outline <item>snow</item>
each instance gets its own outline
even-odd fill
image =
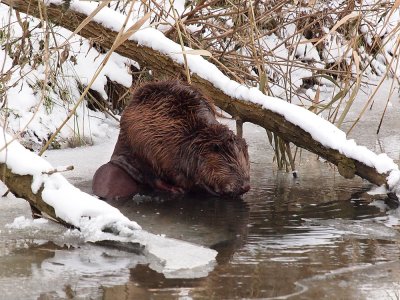
[[[54,207],[57,216],[80,228],[86,241],[116,238],[123,240],[134,239],[145,245],[147,254],[153,258],[151,267],[170,276],[193,276],[193,270],[199,270],[198,276],[205,276],[213,267],[216,252],[209,249],[151,234],[141,230],[139,225],[122,215],[119,210],[75,188],[59,173],[49,175],[45,173],[54,169],[49,163],[23,148],[18,142],[14,141],[0,152],[0,162],[5,162],[17,174],[33,176],[32,191],[37,192],[43,186],[42,196],[45,201]],[[348,140],[345,133],[324,119],[301,107],[290,104],[277,98],[266,96],[256,88],[249,88],[229,79],[214,65],[197,55],[187,55],[189,71],[208,81],[228,95],[239,100],[252,102],[281,115],[287,120],[303,129],[323,145],[375,168],[381,173],[389,173],[387,182],[390,189],[397,190],[400,179],[400,173],[397,165],[385,154],[376,154],[352,140]],[[63,121],[70,108],[59,101],[56,91],[49,93],[56,104],[52,109],[51,114],[44,112],[50,108],[44,106],[41,92],[32,88],[41,80],[45,79],[45,70],[41,65],[35,69],[25,66],[11,78],[10,82],[15,85],[7,91],[7,107],[11,112],[8,126],[12,131],[35,135],[43,139]],[[73,68],[66,64],[63,80],[70,93],[71,100],[76,100],[80,94],[75,81],[76,76],[80,78],[82,84],[88,84],[96,70],[102,63],[105,55],[98,52],[85,40],[74,36],[70,41],[73,48],[71,52],[86,53],[78,56],[76,64]],[[77,125],[79,132],[89,132],[89,136],[103,138],[107,135],[108,125],[104,123],[105,117],[102,113],[88,111],[84,102],[78,109],[76,119],[70,121],[59,135],[65,138],[75,134]],[[184,62],[180,45],[168,39],[158,30],[145,23],[142,29],[136,32],[131,38],[140,45],[146,46],[165,54],[179,64]],[[91,87],[107,98],[104,88],[108,78],[129,87],[132,81],[125,67],[133,62],[113,53],[109,61]],[[274,55],[283,59],[296,56],[305,61],[322,61],[318,53],[309,42],[300,44],[291,55],[275,35],[264,36],[261,42],[266,48],[273,49]],[[348,46],[337,33],[333,33],[324,41],[326,45],[322,58],[329,62],[335,62],[352,57]],[[116,11],[105,7],[92,19],[115,31],[119,31],[124,23],[124,17]],[[69,8],[88,15],[97,7],[96,3],[73,0]],[[288,67],[284,72],[291,73],[292,81],[296,87],[300,87],[304,77],[311,75],[309,71]],[[371,64],[376,69],[384,73],[385,56],[378,56]],[[0,50],[0,59],[4,62],[5,70],[12,68],[12,59]],[[10,226],[16,228],[30,224],[24,219],[16,219]],[[72,33],[64,29],[60,29],[59,36],[63,37],[57,42],[61,43]],[[385,20],[379,22],[378,30],[383,38],[389,29],[383,27]],[[183,1],[175,1],[174,6],[181,15],[184,10]],[[388,24],[393,27],[399,20],[398,13],[392,15]],[[12,140],[6,133],[0,140],[1,145]],[[394,45],[392,41],[385,46],[388,53],[393,50]],[[50,0],[45,3],[62,4],[62,0]],[[166,22],[172,24],[176,21],[168,16]],[[127,28],[133,25],[136,19],[128,21]],[[366,36],[367,43],[371,44],[373,38]],[[15,33],[18,34],[19,26],[14,26]],[[114,234],[103,232],[109,228]],[[24,79],[18,82],[23,73]],[[312,90],[307,93],[312,96]]]
[[[303,108],[291,104],[276,98],[266,96],[262,92],[255,88],[248,88],[226,77],[216,67],[199,56],[188,56],[188,63],[190,70],[205,79],[213,83],[213,85],[232,97],[240,100],[247,101],[262,105],[262,107],[277,113],[283,116],[289,121],[310,133],[313,138],[325,146],[337,150],[341,153],[349,157],[365,163],[367,165],[375,168],[381,173],[394,172],[389,183],[390,188],[394,188],[398,183],[399,173],[398,166],[385,154],[377,155],[363,146],[358,146],[354,140],[347,140],[346,134],[334,125],[309,111]],[[179,45],[176,44],[164,37],[161,32],[153,32],[153,29],[140,30],[134,37],[140,44],[145,45],[168,55],[176,61],[182,64],[182,57],[174,55],[173,52],[178,50]]]
[[[197,55],[188,55],[187,60],[190,71],[196,74],[202,78],[209,81],[216,87],[231,97],[244,101],[249,101],[260,105],[264,108],[284,116],[285,119],[301,128],[312,135],[311,136],[325,146],[334,149],[347,156],[362,162],[368,166],[376,168],[379,173],[390,173],[388,184],[390,189],[396,189],[399,182],[400,176],[398,166],[385,154],[376,154],[369,150],[365,147],[357,145],[354,140],[348,140],[345,133],[339,129],[334,125],[304,108],[290,104],[277,98],[266,96],[256,88],[249,88],[234,81],[225,76],[216,66]],[[176,62],[184,65],[184,61],[180,45],[165,37],[163,33],[153,28],[143,28],[132,35],[131,39],[141,45],[146,46],[165,54],[172,58]],[[105,8],[94,19],[105,26],[115,31],[119,31],[123,20],[119,14],[111,10]],[[95,4],[77,1],[72,1],[71,8],[88,14],[95,8]],[[346,51],[339,43],[337,38],[328,39],[332,44],[336,57],[345,55]],[[315,55],[310,53],[310,58],[317,58]],[[50,3],[57,3],[51,0]]]
[[[150,266],[153,269],[164,274],[166,278],[184,278],[205,277],[215,266],[216,251],[194,245],[173,239],[167,239],[162,236],[149,233],[143,230],[136,232],[135,237],[146,246],[146,252],[155,258],[155,259],[151,261]],[[208,260],[208,264],[203,263]],[[177,244],[179,244],[179,249],[177,248]]]
[[[329,122],[314,114],[308,110],[301,107],[290,104],[280,99],[266,96],[262,92],[255,88],[248,88],[226,77],[216,67],[199,56],[188,56],[188,63],[190,70],[203,78],[212,82],[214,86],[220,89],[232,97],[240,100],[249,101],[261,105],[266,109],[273,111],[283,116],[289,121],[310,133],[313,138],[325,146],[334,149],[347,156],[363,162],[367,165],[375,168],[381,173],[387,173],[392,172],[388,183],[390,188],[394,188],[398,183],[399,173],[398,166],[385,154],[377,155],[363,146],[358,146],[354,140],[347,140],[345,133]],[[146,29],[139,32],[133,37],[140,43],[171,56],[176,61],[182,64],[182,57],[177,57],[170,54],[171,49],[176,49],[180,46],[165,38],[160,32],[146,35],[144,33],[152,29]]]
[[[12,223],[6,225],[7,228],[18,229],[23,229],[23,228],[39,226],[43,224],[47,224],[49,220],[41,218],[37,219],[29,219],[24,216],[19,216],[21,217],[16,217]]]
[[[0,137],[0,162],[6,162],[15,173],[33,175],[32,190],[36,192],[43,186],[42,196],[45,201],[54,207],[57,215],[82,230],[69,230],[59,236],[77,236],[84,241],[117,240],[125,242],[137,242],[145,247],[143,262],[162,274],[167,278],[194,278],[207,276],[215,267],[216,252],[200,246],[143,231],[137,223],[126,218],[118,210],[72,186],[60,173],[49,175],[44,173],[57,169],[31,152],[27,151],[15,141],[8,145],[8,149],[2,149],[5,142],[12,140],[8,135]],[[80,95],[76,81],[77,77],[83,85],[88,84],[105,56],[90,45],[88,41],[77,36],[71,39],[70,55],[76,55],[76,64],[64,63],[62,77],[59,82],[69,94],[69,102],[61,101],[56,90],[49,92],[53,105],[50,109],[45,104],[38,83],[46,78],[43,66],[32,67],[27,65],[12,75],[7,92],[6,108],[9,113],[7,129],[27,139],[38,139],[38,145],[59,126]],[[378,155],[348,139],[345,133],[320,117],[306,110],[273,97],[267,97],[254,88],[248,88],[228,79],[214,66],[199,56],[188,55],[189,67],[192,73],[208,80],[216,87],[235,98],[256,103],[265,108],[280,114],[309,133],[322,144],[375,168],[382,173],[389,173],[387,181],[390,189],[397,190],[400,179],[399,167],[385,154]],[[85,274],[79,285],[86,280],[102,280],[102,285],[106,285],[105,276],[112,280],[112,274],[120,276],[119,284],[125,283],[130,277],[128,269],[135,263],[129,255],[110,258],[103,253],[103,248],[96,251],[89,247],[82,256],[82,251],[55,251],[55,257],[46,260],[36,274],[39,283],[44,274],[55,281],[54,274],[70,272],[75,269]],[[347,51],[348,46],[338,33],[329,35],[321,58],[315,48],[304,38],[300,38],[301,43],[296,46],[292,54],[282,42],[282,38],[275,35],[264,36],[261,41],[263,47],[270,50],[278,60],[296,59],[314,66],[324,61],[333,63],[351,57],[351,51]],[[88,110],[86,102],[79,106],[75,118],[69,122],[59,135],[59,139],[67,139],[79,132],[80,137],[90,137],[96,144],[115,132],[104,114]],[[330,227],[311,227],[311,235],[288,234],[278,241],[266,240],[262,247],[272,250],[291,247],[300,249],[309,246],[328,245],[345,233]],[[105,85],[108,78],[127,87],[131,86],[131,78],[127,71],[127,65],[136,63],[114,53],[92,85],[92,89],[97,91],[106,99]],[[170,56],[175,61],[183,65],[180,45],[172,42],[146,22],[143,29],[132,36],[133,40]],[[41,231],[49,225],[46,219],[33,220],[21,215],[5,226],[9,231],[30,228]],[[117,32],[125,19],[120,14],[106,8],[94,18]],[[292,84],[297,88],[301,87],[304,78],[313,74],[301,67],[284,65],[279,68],[280,72],[290,74]],[[361,53],[362,61],[370,62],[377,74],[385,74],[388,55],[378,55],[374,58],[365,53]],[[383,26],[385,19],[379,21],[377,29],[383,39],[386,54],[393,52],[395,48],[395,40],[385,36],[390,31]],[[92,2],[72,1],[71,8],[89,14],[95,6]],[[399,227],[399,210],[392,210],[382,223],[390,227]],[[0,49],[0,59],[6,71],[12,67],[12,59]],[[67,30],[58,28],[57,35],[59,45],[72,33]],[[176,21],[168,15],[166,24],[159,24],[157,29],[166,30]],[[274,95],[285,97],[287,91],[275,85],[272,89]],[[184,10],[183,1],[175,1],[174,5],[180,15]],[[390,27],[398,25],[399,13],[391,16]],[[269,76],[282,85],[282,78],[273,77],[275,73],[268,67]],[[315,91],[312,87],[305,92],[311,99],[315,99]],[[187,30],[194,32],[203,28],[191,24]],[[365,37],[367,44],[371,45],[373,41],[367,30]],[[370,193],[385,193],[386,189],[382,186]],[[333,86],[331,81],[321,77],[320,83]],[[21,34],[19,26],[13,26],[14,35]],[[130,26],[140,17],[139,13],[126,27]],[[292,24],[286,29],[294,32],[297,28]],[[92,148],[88,148],[88,160],[94,159],[90,153]],[[231,19],[225,19],[226,25],[233,26]],[[164,1],[169,9],[170,1]],[[371,24],[376,24],[377,20],[370,20]],[[60,4],[64,1],[50,1]],[[0,5],[0,10],[4,10],[4,5]],[[280,257],[271,260],[279,261]],[[13,23],[17,24],[13,15]]]
[[[97,51],[89,41],[78,36],[74,36],[69,41],[68,47],[62,49],[68,53],[68,59],[59,67],[59,53],[55,50],[50,53],[48,61],[48,71],[45,65],[32,63],[13,67],[12,59],[5,50],[0,50],[0,60],[4,65],[2,72],[11,74],[9,80],[5,82],[4,108],[0,113],[2,118],[7,120],[7,129],[14,134],[19,134],[24,145],[33,150],[38,151],[51,134],[60,126],[81,94],[80,87],[88,85],[95,73],[102,65],[106,55]],[[78,107],[74,117],[70,119],[57,136],[56,141],[61,147],[67,145],[68,141],[78,138],[83,141],[91,143],[106,136],[108,129],[104,113],[93,111],[87,108],[87,104],[84,100]],[[92,84],[91,88],[96,91],[107,101],[107,95],[104,87],[108,79],[117,82],[126,87],[131,87],[132,76],[127,72],[129,65],[136,65],[136,62],[113,53]],[[0,5],[0,14],[3,23],[10,23],[10,33],[12,38],[18,37],[21,30],[14,12],[9,13],[7,5]],[[43,28],[34,28],[40,20],[34,19],[29,23],[31,34],[31,50],[35,53],[40,53],[40,42],[43,38]],[[54,30],[54,39],[49,39],[49,48],[61,45],[65,42],[72,32],[57,26]],[[46,79],[50,84],[43,89],[43,84]]]
[[[302,40],[295,50],[295,56],[303,60],[310,61],[320,61],[320,58],[317,49],[313,46],[311,42],[309,42],[306,40]]]
[[[72,185],[59,173],[47,174],[55,169],[44,159],[23,147],[2,129],[3,133],[0,137],[0,163],[5,163],[13,173],[21,175],[29,175],[33,176],[32,190],[35,194],[42,188],[41,195],[44,201],[54,208],[56,216],[81,229],[80,233],[86,241],[114,240],[125,241],[135,241],[145,246],[145,250],[150,260],[150,264],[156,271],[163,272],[165,276],[173,278],[178,277],[204,277],[213,269],[217,252],[213,250],[185,242],[167,238],[146,232],[135,222],[128,219],[116,208],[103,201],[81,191]],[[23,216],[14,220],[9,228],[23,228],[30,225]],[[33,221],[31,225],[41,223],[41,221]]]
[[[2,150],[0,153],[0,163],[7,163],[7,166],[13,173],[21,175],[33,175],[32,191],[36,194],[43,185],[42,196],[43,200],[54,207],[57,216],[63,219],[67,222],[77,227],[82,227],[83,224],[86,227],[93,225],[95,230],[103,230],[107,225],[115,223],[119,226],[125,226],[133,230],[140,229],[139,225],[123,216],[117,209],[94,197],[82,192],[73,186],[59,173],[45,174],[54,169],[47,161],[21,146],[15,139],[13,140],[2,128],[3,133],[0,137],[0,147]],[[5,149],[6,142],[8,144]]]
[[[249,88],[234,81],[225,76],[218,68],[198,55],[187,55],[188,65],[191,72],[209,81],[217,88],[234,98],[259,104],[264,108],[270,110],[283,116],[289,121],[311,134],[313,138],[325,146],[334,149],[352,158],[363,162],[367,165],[375,168],[382,173],[392,173],[389,177],[388,186],[393,189],[397,185],[399,177],[397,165],[385,154],[377,155],[365,148],[356,144],[353,140],[347,140],[345,133],[338,129],[329,122],[307,110],[288,103],[277,98],[267,96],[263,94],[256,88]],[[68,108],[56,105],[55,110],[50,114],[43,113],[44,107],[40,106],[39,118],[34,118],[33,108],[37,105],[40,95],[35,95],[28,85],[20,82],[15,88],[8,92],[19,101],[9,101],[8,105],[19,117],[11,117],[9,122],[15,133],[28,126],[27,134],[33,136],[32,131],[41,137],[45,138],[47,132],[53,132],[65,117]],[[178,63],[184,64],[181,46],[165,37],[162,32],[150,27],[147,23],[130,38],[137,43],[161,52],[169,56]],[[104,86],[106,82],[106,76],[127,86],[131,83],[125,67],[127,60],[114,53],[100,75],[95,81],[92,87],[105,96]],[[84,83],[88,83],[94,72],[100,64],[104,55],[93,50],[85,40],[81,41],[78,37],[73,37],[70,45],[83,44],[82,48],[74,51],[87,51],[85,58],[78,56],[78,62],[75,68],[78,76]],[[108,127],[104,122],[105,117],[102,113],[88,111],[83,103],[78,110],[76,119],[81,123],[79,133],[100,138],[104,137],[107,133]],[[124,17],[116,11],[105,7],[95,16],[94,20],[115,31],[119,31],[124,21]],[[280,57],[289,57],[288,51],[281,45],[275,49],[279,42],[275,35],[264,36],[261,41],[267,48],[274,49],[274,54]],[[324,41],[332,44],[332,50],[329,55],[336,58],[351,55],[351,51],[347,53],[339,44],[340,40],[336,33]],[[294,55],[298,55],[305,59],[319,60],[318,53],[312,48],[310,43],[300,44]],[[97,7],[96,3],[85,2],[74,0],[69,8],[89,15]],[[282,71],[291,74],[291,80],[298,88],[301,84],[303,77],[312,74],[306,74],[304,70],[294,68]],[[76,134],[76,124],[71,120],[68,126],[64,127],[60,135],[65,138]],[[34,82],[35,78],[43,78],[43,70],[34,70],[33,75],[27,77],[28,82]],[[62,28],[60,36],[69,36],[70,32]],[[175,4],[181,14],[184,5],[180,2]],[[375,59],[372,64],[377,70],[381,67]],[[47,3],[61,4],[61,0],[51,0]],[[135,20],[130,20],[127,25],[127,29],[133,24]],[[75,98],[80,94],[76,91],[71,91]],[[10,59],[6,59],[6,65],[10,65]],[[394,13],[393,18],[398,15]]]

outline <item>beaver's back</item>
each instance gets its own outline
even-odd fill
[[[181,120],[185,122],[190,121],[194,123],[209,122],[215,122],[215,111],[213,105],[196,89],[179,81],[162,81],[148,83],[138,88],[134,93],[132,99],[127,108],[132,108],[146,110],[151,110],[158,116],[162,115],[173,120]]]
[[[131,101],[125,109],[121,118],[121,131],[125,136],[126,141],[134,151],[138,152],[140,156],[147,160],[156,170],[167,170],[174,169],[176,164],[179,160],[182,151],[181,146],[189,139],[196,135],[196,131],[209,125],[217,123],[215,116],[215,111],[212,105],[198,90],[191,87],[178,81],[164,81],[148,83],[138,88],[134,93]]]

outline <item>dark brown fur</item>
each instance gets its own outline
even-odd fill
[[[147,186],[153,189],[165,190],[174,193],[202,190],[217,195],[239,195],[249,190],[249,160],[246,142],[216,120],[214,107],[199,91],[187,85],[177,81],[167,81],[163,82],[148,83],[136,90],[130,103],[122,114],[120,135],[112,158],[110,162],[118,166],[131,176],[136,183]],[[96,180],[100,185],[102,174]],[[96,194],[94,181],[93,189]],[[115,195],[113,191],[111,198]]]

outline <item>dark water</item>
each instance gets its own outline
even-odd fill
[[[160,203],[127,204],[120,209],[136,220],[148,230],[155,232],[168,232],[169,236],[207,245],[218,251],[218,264],[214,271],[206,278],[186,281],[166,279],[141,265],[130,271],[130,282],[125,285],[105,290],[111,294],[134,299],[138,289],[150,298],[159,299],[172,299],[182,297],[212,299],[292,297],[296,299],[331,299],[334,294],[343,299],[368,298],[370,288],[377,292],[381,287],[383,296],[392,294],[394,289],[386,291],[382,285],[396,283],[387,275],[400,270],[397,230],[382,225],[388,215],[369,203],[369,199],[362,191],[369,187],[358,179],[350,183],[341,179],[323,163],[312,161],[305,163],[308,174],[295,181],[288,173],[272,171],[264,166],[253,170],[253,189],[240,202],[214,199],[190,199]]]
[[[190,198],[165,201],[137,196],[134,201],[118,205],[120,210],[148,231],[208,246],[218,251],[216,268],[206,277],[198,279],[168,279],[144,265],[141,257],[80,243],[78,238],[61,227],[50,223],[22,229],[6,228],[5,224],[11,223],[16,216],[29,215],[29,210],[23,201],[1,199],[0,207],[0,299],[227,299],[400,299],[400,261],[399,234],[396,223],[399,219],[397,210],[385,211],[375,205],[370,205],[371,197],[364,192],[372,186],[360,179],[345,180],[327,163],[303,152],[298,163],[299,179],[294,179],[290,173],[278,171],[272,161],[272,151],[268,148],[261,129],[253,126],[248,138],[250,146],[252,189],[241,199]],[[72,182],[87,190],[90,178],[71,178]],[[391,139],[386,151],[393,149],[391,155],[398,155]],[[383,201],[377,201],[378,205],[384,206]],[[368,145],[373,149],[378,144]]]

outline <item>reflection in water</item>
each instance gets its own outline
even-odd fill
[[[42,261],[54,257],[54,251],[49,251],[43,250],[47,248],[49,249],[57,247],[57,246],[50,242],[43,244],[38,244],[34,240],[28,241],[24,240],[23,244],[30,248],[28,252],[25,247],[21,249],[16,245],[13,246],[17,248],[12,254],[12,256],[10,252],[7,256],[0,256],[0,263],[1,266],[0,271],[0,277],[4,278],[16,276],[22,276],[27,277],[32,276],[32,266],[38,267]]]
[[[175,238],[203,245],[218,250],[217,262],[221,262],[230,258],[237,247],[241,245],[246,236],[248,228],[249,208],[247,204],[241,199],[230,199],[185,197],[180,199],[168,200],[156,200],[138,196],[134,201],[126,202],[117,206],[120,211],[128,217],[138,221],[138,223],[143,225],[149,231],[155,233],[161,233],[165,234],[169,237]]]

